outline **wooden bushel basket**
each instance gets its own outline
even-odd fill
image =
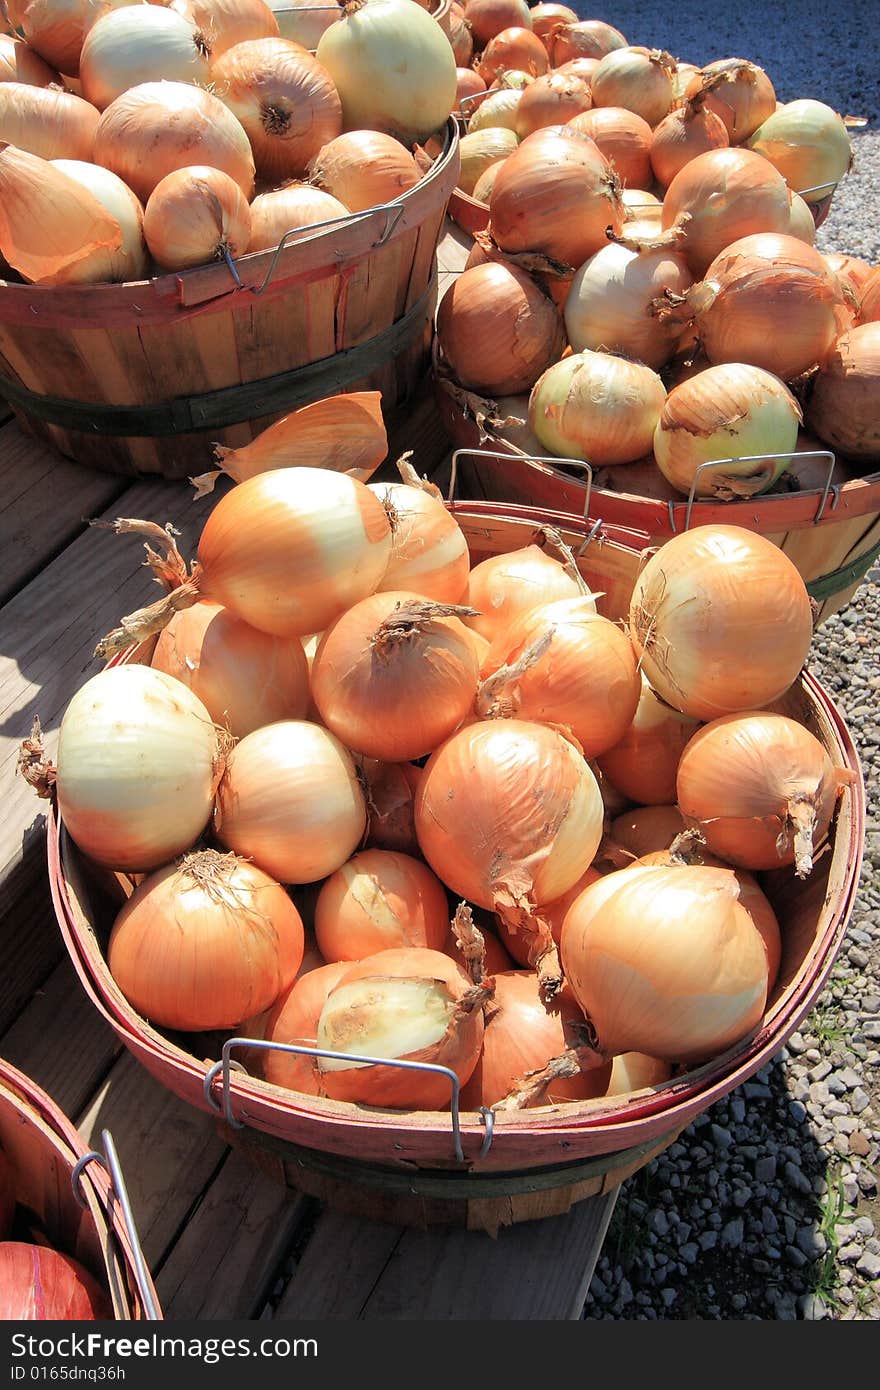
[[[276,248],[138,282],[51,288],[0,281],[0,398],[6,398],[23,427],[80,463],[106,472],[182,479],[212,467],[214,444],[241,448],[276,419],[305,403],[344,391],[380,390],[387,424],[394,421],[422,381],[428,367],[437,293],[436,248],[460,165],[457,123],[450,117],[438,155],[418,184],[387,204],[321,225]]]
[[[104,1146],[108,1161],[86,1148],[80,1134],[46,1093],[32,1079],[0,1059],[0,1146],[11,1168],[13,1192],[18,1206],[17,1222],[47,1240],[60,1251],[79,1261],[106,1291],[116,1320],[162,1319],[156,1292],[142,1256],[120,1174],[114,1171],[115,1155],[111,1140]],[[10,1239],[31,1239],[30,1234],[15,1234]]]
[[[270,1085],[241,1068],[253,1066],[253,1040],[163,1033],[139,1015],[122,995],[108,969],[104,952],[112,921],[124,897],[117,878],[93,869],[72,843],[52,804],[48,824],[49,876],[57,918],[74,967],[91,1001],[148,1071],[179,1098],[220,1117],[225,1138],[244,1147],[252,1159],[287,1183],[367,1216],[412,1225],[458,1224],[494,1231],[503,1225],[566,1211],[575,1203],[621,1181],[667,1147],[692,1119],[767,1064],[808,1013],[827,979],[842,941],[857,888],[863,843],[864,793],[857,755],[840,715],[813,676],[804,673],[780,705],[803,720],[825,745],[835,763],[855,773],[810,876],[801,883],[789,869],[763,875],[763,885],[779,917],[784,944],[779,980],[761,1022],[752,1035],[709,1062],[663,1084],[628,1095],[499,1113],[492,1123],[480,1112],[382,1110],[297,1093]],[[469,540],[473,561],[542,540],[544,524],[555,526],[574,551],[588,584],[604,593],[599,610],[612,619],[624,611],[642,556],[627,534],[589,522],[510,507],[468,502],[449,504]],[[149,652],[131,649],[121,659],[147,660]]]

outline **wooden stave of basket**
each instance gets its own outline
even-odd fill
[[[450,1112],[383,1112],[323,1098],[300,1096],[234,1070],[234,1056],[226,1078],[206,1061],[199,1037],[193,1050],[159,1032],[133,1010],[110,977],[95,924],[94,889],[53,805],[47,822],[49,882],[61,933],[75,969],[92,1003],[149,1073],[184,1101],[216,1114],[222,1133],[262,1168],[292,1185],[362,1214],[407,1224],[477,1224],[486,1229],[546,1215],[622,1181],[669,1145],[694,1118],[766,1065],[810,1011],[830,972],[843,939],[857,889],[864,836],[864,791],[857,753],[840,714],[814,677],[804,672],[785,707],[809,720],[837,760],[856,774],[854,784],[844,792],[828,847],[804,885],[782,870],[793,927],[776,995],[754,1035],[683,1077],[626,1098],[568,1104],[507,1114],[495,1125],[488,1153],[481,1153],[487,1132],[481,1115],[461,1113],[460,1128],[463,1162],[455,1157]],[[579,564],[594,585],[611,572],[609,616],[619,616],[625,584],[635,579],[642,557],[624,532],[525,508],[455,502],[448,504],[469,536],[475,558],[528,542],[553,524],[575,550],[593,533]],[[475,1194],[467,1188],[477,1178],[483,1186]],[[131,650],[122,659],[149,659]]]
[[[241,448],[276,419],[305,403],[343,391],[380,390],[387,423],[394,423],[422,383],[429,361],[437,294],[436,249],[460,165],[457,122],[450,117],[439,154],[418,184],[387,204],[344,219],[289,244],[177,274],[162,274],[146,281],[51,288],[0,281],[0,391],[24,429],[80,463],[104,472],[182,479],[213,465],[215,444]]]
[[[5,1060],[0,1058],[0,1144],[14,1171],[16,1200],[31,1212],[58,1249],[76,1259],[95,1277],[109,1298],[115,1321],[162,1319],[158,1296],[142,1258],[136,1232],[129,1232],[111,1176],[104,1164],[86,1160],[89,1152],[77,1130],[47,1093],[34,1080]]]

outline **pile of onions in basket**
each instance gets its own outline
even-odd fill
[[[642,567],[625,627],[608,620],[558,532],[545,527],[517,550],[472,556],[454,514],[402,458],[397,481],[366,483],[327,467],[273,467],[234,484],[209,512],[191,568],[162,527],[129,520],[117,528],[151,539],[150,559],[169,594],[100,644],[103,655],[159,631],[150,665],[116,659],[86,682],[65,710],[54,769],[40,762],[38,738],[22,747],[22,769],[34,784],[51,782],[70,838],[126,889],[105,953],[112,989],[156,1028],[190,1034],[246,1038],[260,1038],[263,1074],[271,1084],[338,1101],[409,1110],[467,1106],[599,1105],[632,1075],[654,1084],[747,1038],[762,1019],[779,965],[780,933],[759,874],[808,875],[849,777],[797,717],[768,708],[796,683],[810,638],[810,607],[802,579],[779,548],[737,527],[698,527],[673,539]],[[627,849],[605,804],[661,813],[678,802],[674,827],[636,853]],[[670,845],[686,821],[705,853],[685,855]],[[620,765],[625,794],[607,778]]]

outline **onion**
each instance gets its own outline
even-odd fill
[[[880,317],[880,267],[870,269],[869,273],[863,280],[860,298],[858,318],[860,323],[876,322]],[[830,256],[825,259],[830,260]],[[853,258],[843,258],[848,260]]]
[[[498,160],[487,168],[480,175],[475,184],[471,195],[476,201],[481,203],[488,209],[493,189],[500,169],[504,161]]]
[[[0,257],[28,282],[50,285],[99,281],[107,278],[118,264],[124,235],[118,221],[90,191],[50,162],[11,145],[0,147]]]
[[[595,144],[571,132],[571,139],[560,140],[552,126],[531,134],[509,155],[499,173],[490,200],[490,230],[497,245],[506,252],[538,251],[574,269],[607,242],[606,228],[618,233],[624,222],[617,175]]]
[[[204,600],[175,614],[168,626],[159,634],[150,665],[185,684],[203,703],[216,724],[225,724],[232,736],[240,739],[255,729],[279,720],[305,717],[309,696],[308,666],[299,637],[279,638],[260,632],[217,604]]]
[[[308,183],[294,181],[258,195],[250,203],[251,233],[247,251],[254,252],[276,247],[288,233],[308,228],[314,224],[345,217],[350,210],[338,199]]]
[[[768,490],[782,474],[795,447],[802,412],[790,389],[776,376],[762,368],[736,362],[711,366],[673,387],[661,409],[652,443],[659,469],[682,494],[703,497],[716,496],[726,499],[751,496]],[[696,473],[701,464],[717,461],[724,467]]]
[[[667,293],[680,297],[694,283],[683,257],[677,252],[662,250],[638,252],[613,242],[597,252],[576,271],[564,306],[564,319],[569,341],[575,353],[588,349],[622,353],[656,370],[670,360],[682,335],[682,326],[660,320],[653,311],[653,300]]]
[[[165,80],[206,85],[210,72],[210,56],[205,37],[190,20],[172,9],[156,4],[135,4],[108,11],[94,23],[85,36],[80,57],[79,76],[84,97],[102,112],[123,92],[144,83]]]
[[[366,826],[366,808],[351,753],[329,730],[308,721],[284,720],[255,730],[240,741],[232,751],[218,789],[214,813],[214,831],[221,844],[253,862],[281,883],[312,883],[331,874],[348,859],[360,843]]]
[[[182,270],[206,264],[227,254],[235,258],[249,250],[251,226],[249,205],[239,185],[227,174],[210,166],[202,165],[176,169],[162,178],[151,193],[144,210],[144,238],[157,265],[166,270]]]
[[[507,70],[521,71],[533,77],[538,77],[547,73],[550,68],[549,56],[541,39],[528,28],[520,26],[511,26],[496,34],[485,46],[476,65],[479,74],[489,86]]]
[[[677,710],[703,721],[733,712],[759,708],[780,697],[793,684],[806,659],[812,635],[812,612],[804,581],[790,559],[767,538],[739,527],[705,524],[673,537],[649,558],[637,578],[630,605],[629,628],[645,674],[655,691]]]
[[[620,1053],[612,1059],[611,1074],[605,1094],[609,1096],[630,1094],[635,1092],[658,1087],[671,1078],[672,1072],[671,1063],[636,1052]]]
[[[465,17],[464,6],[452,0],[446,12],[437,15],[437,20],[448,39],[457,65],[457,73],[460,74],[472,60],[474,52],[473,35]]]
[[[662,212],[662,201],[653,194],[644,189],[632,188],[624,188],[621,195],[625,210],[626,222],[624,230],[628,231],[630,223],[655,222],[659,229]]]
[[[442,952],[414,947],[382,951],[352,964],[328,996],[317,1024],[317,1042],[319,1049],[447,1067],[455,1072],[462,1085],[472,1074],[482,1046],[484,1029],[483,1008],[492,986],[473,986],[462,968]],[[443,1109],[450,1103],[451,1089],[448,1077],[430,1072],[320,1057],[317,1064],[324,1093],[337,1099],[401,1109]]]
[[[602,106],[570,118],[569,122],[573,128],[594,140],[603,155],[615,169],[621,181],[629,187],[640,187],[650,182],[652,177],[650,155],[652,132],[650,125],[638,114],[620,107]]]
[[[650,449],[667,393],[658,374],[646,366],[605,352],[584,351],[573,353],[547,369],[537,380],[530,394],[528,424],[551,454],[585,460],[595,467],[626,463],[643,457]]]
[[[612,873],[585,889],[566,914],[560,946],[566,981],[595,1028],[600,1049],[610,1055],[636,1050],[667,1061],[691,1064],[705,1061],[746,1038],[762,1019],[768,991],[767,959],[763,942],[750,916],[738,901],[739,887],[733,872],[727,869],[635,866]]]
[[[108,170],[90,162],[59,159],[50,162],[56,169],[72,178],[89,191],[118,223],[122,236],[121,247],[107,252],[107,265],[100,273],[96,271],[94,279],[113,281],[135,281],[147,278],[149,262],[143,232],[144,209],[133,191],[120,179]]]
[[[517,149],[519,141],[514,131],[506,127],[490,127],[485,129],[465,134],[459,141],[461,164],[458,186],[465,194],[473,195],[477,181],[486,170],[500,161],[504,160]]]
[[[810,874],[815,850],[826,834],[842,788],[854,780],[854,774],[834,766],[822,743],[797,720],[764,710],[752,710],[714,719],[695,734],[682,755],[677,776],[678,803],[684,817],[698,828],[709,849],[733,864],[753,871],[794,864],[798,878]]]
[[[342,105],[330,74],[315,57],[283,38],[251,39],[232,46],[210,65],[213,91],[238,119],[251,142],[257,174],[270,183],[303,176],[319,151],[342,132]]]
[[[456,109],[465,117],[472,103],[468,103],[464,109],[461,102],[466,98],[483,94],[488,90],[485,82],[472,68],[459,66],[456,70],[457,83],[456,90]]]
[[[44,60],[66,76],[77,77],[79,57],[88,20],[89,6],[85,0],[22,0],[17,24],[29,44]]]
[[[703,100],[694,97],[668,113],[653,130],[650,148],[650,165],[654,176],[665,188],[685,165],[698,155],[713,149],[726,148],[730,143],[726,127],[720,116]]]
[[[816,236],[816,224],[809,205],[799,194],[793,192],[791,196],[791,202],[789,234],[799,239],[808,245],[814,246]]]
[[[443,295],[437,314],[436,330],[438,344],[457,381],[466,388],[490,395],[522,393],[530,389],[550,364],[558,360],[566,344],[565,331],[558,309],[532,276],[509,263],[490,261],[463,271]],[[492,352],[486,352],[486,343],[492,343]]]
[[[757,128],[748,140],[749,149],[764,157],[783,176],[789,187],[802,195],[809,204],[816,204],[822,201],[851,168],[854,157],[852,143],[846,126],[840,115],[824,103],[811,99],[801,99],[784,104],[769,115]]]
[[[13,34],[0,33],[0,82],[11,81],[34,86],[45,87],[52,85],[61,85],[60,75],[25,41]]]
[[[483,718],[511,718],[534,721],[571,732],[588,760],[614,747],[632,722],[639,702],[640,681],[632,646],[626,634],[612,622],[596,613],[593,597],[560,600],[532,608],[495,638],[482,668],[483,681],[477,694],[476,711]]]
[[[499,127],[511,129],[516,133],[516,115],[525,89],[505,88],[487,91],[485,99],[475,106],[467,121],[467,133],[472,134],[483,129]]]
[[[876,461],[880,453],[880,320],[857,325],[840,336],[814,378],[807,408],[806,423],[825,443],[856,460]]]
[[[286,891],[262,870],[234,855],[205,849],[161,869],[141,881],[118,914],[106,950],[110,971],[123,994],[143,1016],[162,1027],[189,1031],[234,1028],[239,1022],[270,1007],[293,981],[304,954],[304,932],[300,915]]]
[[[577,75],[552,72],[538,78],[523,91],[515,113],[515,128],[520,140],[536,130],[567,121],[576,115],[589,110],[592,102],[589,82]]]
[[[642,672],[640,697],[634,717],[619,741],[597,758],[600,769],[622,793],[632,800],[643,805],[664,805],[676,801],[676,775],[681,753],[698,727],[698,720],[674,709],[659,697]]]
[[[526,721],[507,719],[470,723],[451,736],[428,760],[416,794],[415,823],[421,853],[444,883],[463,899],[498,913],[512,928],[537,939],[534,960],[551,995],[560,982],[550,930],[536,919],[537,905],[565,894],[592,862],[602,836],[603,808],[597,781],[582,755],[555,729]]]
[[[2,81],[0,85],[0,142],[15,146],[20,150],[48,160],[63,158],[92,161],[100,114],[90,103],[77,96],[57,88],[32,86],[22,81]]]
[[[184,686],[165,673],[137,664],[107,667],[85,683],[68,702],[60,727],[57,757],[57,803],[67,830],[80,849],[97,863],[118,871],[140,872],[156,868],[191,847],[207,825],[223,760],[216,729],[204,704]]]
[[[765,120],[774,113],[777,103],[774,87],[765,71],[754,63],[739,59],[722,59],[707,64],[686,87],[685,95],[688,99],[699,95],[707,110],[718,116],[724,124],[730,145],[739,145],[746,141]]]
[[[748,149],[731,148],[706,151],[690,160],[672,180],[663,199],[662,225],[665,229],[681,225],[682,214],[690,214],[680,233],[679,243],[694,274],[702,275],[714,258],[733,241],[756,232],[786,232],[790,222],[790,195],[785,179],[765,160]]]
[[[554,30],[549,48],[552,68],[558,68],[565,63],[580,57],[594,58],[600,60],[610,52],[627,46],[627,40],[619,30],[601,20],[586,20],[562,26]]]
[[[318,894],[315,909],[315,936],[320,950],[326,961],[358,960],[382,950],[403,947],[425,947],[443,951],[449,931],[449,909],[445,887],[422,861],[403,853],[374,848],[361,850],[325,880]]]
[[[185,16],[202,33],[213,62],[229,48],[242,41],[267,37],[278,37],[280,33],[279,22],[271,7],[262,0],[172,0],[170,8]],[[288,0],[292,6],[296,0]]]
[[[532,30],[541,38],[550,53],[553,34],[560,26],[579,23],[576,11],[565,5],[547,0],[530,7],[529,16]]]
[[[17,1241],[2,1241],[0,1245],[0,1319],[7,1321],[74,1321],[109,1320],[113,1317],[109,1296],[82,1264],[68,1255],[49,1246]]]
[[[360,211],[393,201],[420,181],[421,172],[415,158],[393,136],[370,130],[357,130],[341,134],[321,146],[309,164],[309,178],[353,212]]]
[[[254,190],[254,163],[249,139],[239,120],[216,96],[191,84],[170,81],[144,83],[121,94],[101,115],[95,136],[94,160],[122,178],[145,204],[158,181],[173,170],[204,163],[224,171],[238,183],[248,200]]]
[[[578,598],[587,592],[585,583],[573,574],[558,560],[547,554],[535,544],[512,551],[493,555],[477,563],[470,572],[466,602],[478,613],[465,621],[471,629],[491,642],[501,635],[522,615],[534,607],[559,599]]]
[[[414,763],[385,763],[375,759],[359,758],[357,762],[366,801],[368,821],[364,847],[399,851],[408,854],[418,854],[418,848],[414,824],[414,795],[423,769]]]
[[[326,726],[353,750],[384,761],[402,762],[428,755],[454,730],[471,709],[478,682],[477,652],[457,614],[468,615],[471,609],[429,602],[410,592],[392,590],[365,598],[348,609],[323,635],[312,666],[312,697]]]
[[[345,960],[318,966],[305,974],[300,972],[290,989],[281,994],[265,1025],[265,1040],[284,1045],[297,1045],[316,1048],[317,1023],[328,995],[350,968],[350,962]],[[320,1095],[321,1081],[315,1056],[260,1049],[262,1075],[270,1084],[312,1095]]]
[[[844,285],[850,287],[857,301],[861,299],[868,278],[872,275],[875,268],[868,262],[860,258],[840,253],[824,252],[825,259],[831,269],[838,277]],[[877,282],[880,283],[880,275]]]
[[[676,804],[639,806],[621,813],[612,819],[609,829],[609,838],[613,844],[627,851],[636,859],[655,851],[669,848],[677,836],[687,829],[684,819]]]
[[[494,1106],[525,1082],[529,1073],[539,1071],[565,1051],[583,1046],[585,1037],[583,1014],[569,990],[563,989],[548,1005],[541,996],[539,976],[533,971],[514,970],[493,975],[494,996],[486,1008],[483,1045],[476,1067],[462,1093],[462,1107],[471,1110]],[[539,1104],[555,1104],[593,1098],[604,1093],[610,1077],[611,1063],[554,1077],[547,1088],[541,1087]]]
[[[594,107],[623,107],[641,116],[653,129],[669,111],[673,100],[672,78],[676,61],[667,53],[661,50],[637,46],[626,46],[614,50],[603,57],[593,75],[591,85]]]
[[[433,17],[410,0],[371,0],[368,5],[349,0],[342,18],[321,36],[316,52],[317,59],[328,70],[342,101],[344,130],[371,129],[394,135],[407,146],[423,141],[445,124],[454,107],[457,81],[455,56],[445,34]]]
[[[402,471],[404,481],[397,483],[367,484],[379,498],[389,517],[392,531],[391,558],[376,591],[405,590],[438,602],[452,604],[461,603],[467,591],[470,567],[470,557],[466,538],[454,516],[448,511],[439,492],[433,485],[421,482],[411,465],[404,463]]]
[[[297,42],[311,52],[315,51],[325,30],[342,18],[342,6],[337,4],[335,0],[322,0],[318,6],[311,0],[266,0],[274,14],[281,37]]]
[[[475,45],[482,50],[494,36],[511,27],[532,29],[532,13],[526,0],[466,0],[465,13],[467,22],[472,32]]]

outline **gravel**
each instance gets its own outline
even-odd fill
[[[777,1055],[757,1075],[696,1119],[671,1147],[623,1184],[583,1311],[584,1319],[880,1320],[880,1201],[877,1176],[880,1145],[880,672],[880,567],[875,564],[848,605],[817,629],[808,663],[844,716],[859,753],[868,796],[867,834],[860,887],[840,953],[815,1007]],[[700,64],[722,57],[748,57],[767,69],[781,101],[812,95],[843,113],[868,117],[868,127],[853,133],[855,168],[840,184],[816,245],[880,262],[880,94],[870,41],[876,18],[876,0],[853,0],[844,7],[821,6],[814,0],[741,0],[724,15],[692,0],[679,0],[674,10],[623,0],[601,12],[580,2],[576,7],[583,18],[602,18],[620,28],[631,43],[666,48],[678,58]]]

